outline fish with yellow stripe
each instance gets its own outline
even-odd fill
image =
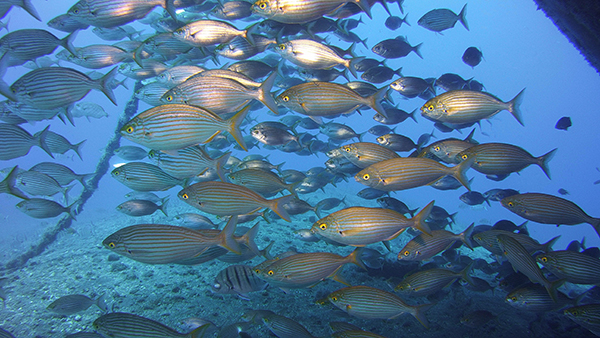
[[[266,281],[272,286],[279,287],[283,289],[311,287],[324,280],[330,278],[346,285],[351,285],[344,280],[339,273],[342,266],[349,263],[352,263],[366,270],[366,268],[360,259],[361,249],[359,247],[346,257],[332,253],[324,252],[304,253],[300,253],[277,260],[266,267],[261,268],[258,277]]]
[[[231,183],[225,182],[217,182],[209,181],[205,182],[196,183],[185,188],[178,193],[178,197],[188,204],[202,211],[215,215],[220,216],[241,215],[253,213],[263,208],[268,208],[272,210],[283,219],[289,222],[291,217],[282,206],[290,201],[295,197],[292,195],[287,195],[277,199],[267,200],[257,193],[245,187]]]
[[[475,285],[469,274],[474,263],[472,262],[460,272],[455,272],[451,270],[435,268],[413,273],[406,277],[396,286],[394,290],[415,296],[426,296],[435,293],[452,284],[459,278],[461,278],[470,284]]]
[[[310,22],[318,19],[329,13],[333,12],[344,5],[349,2],[356,4],[371,18],[370,4],[365,0],[353,0],[349,1],[345,0],[257,0],[252,6],[252,12],[262,17],[278,22],[289,24],[301,24]]]
[[[384,241],[384,244],[398,236],[408,228],[412,228],[417,229],[429,234],[431,233],[429,227],[425,222],[433,207],[435,201],[432,201],[418,213],[415,217],[408,219],[403,215],[392,210],[388,209],[361,207],[351,207],[340,210],[329,215],[321,219],[314,223],[311,229],[312,232],[333,241],[341,244],[360,247],[379,242]]]

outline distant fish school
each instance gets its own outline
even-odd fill
[[[19,200],[15,208],[33,218],[76,217],[82,202],[69,196],[75,179],[85,188],[93,174],[76,174],[56,156],[72,150],[83,160],[81,145],[49,130],[49,125],[34,133],[25,123],[59,118],[74,125],[74,118],[101,119],[109,114],[100,104],[82,101],[92,89],[102,92],[114,106],[118,103],[113,91],[130,79],[138,84],[135,97],[152,107],[130,117],[117,133],[126,141],[112,155],[125,162],[111,171],[112,178],[134,191],[115,203],[115,209],[131,217],[149,216],[160,210],[167,217],[169,196],[162,198],[153,193],[181,186],[176,196],[197,212],[176,215],[172,224],[142,223],[126,226],[98,241],[108,251],[147,265],[197,265],[216,260],[231,264],[215,277],[212,292],[246,299],[270,286],[269,293],[285,302],[289,295],[275,291],[312,287],[329,278],[347,286],[331,291],[317,303],[344,310],[348,322],[354,316],[376,324],[409,313],[426,329],[446,329],[441,322],[432,326],[425,313],[438,302],[405,301],[403,297],[436,295],[460,279],[478,293],[494,288],[485,279],[472,276],[474,268],[506,288],[508,305],[531,311],[563,310],[565,316],[600,336],[600,299],[583,304],[584,296],[573,300],[558,290],[565,282],[584,285],[600,284],[600,255],[578,243],[563,251],[551,251],[558,236],[542,244],[530,237],[526,227],[503,219],[492,225],[471,225],[463,231],[449,230],[455,218],[433,200],[420,209],[412,209],[388,193],[430,185],[436,200],[445,190],[466,189],[460,200],[469,205],[495,202],[532,223],[559,225],[591,224],[600,236],[600,219],[587,214],[573,201],[545,193],[523,192],[507,187],[478,193],[468,176],[481,176],[499,182],[535,163],[550,180],[550,162],[557,148],[537,157],[517,145],[495,142],[479,144],[474,138],[475,127],[467,137],[430,140],[434,133],[423,134],[417,141],[395,132],[408,117],[417,122],[416,111],[441,133],[465,130],[506,110],[524,127],[526,119],[520,111],[525,89],[514,87],[513,99],[495,97],[479,81],[448,73],[429,78],[414,77],[385,65],[403,57],[417,57],[427,63],[427,55],[421,51],[422,42],[410,43],[405,35],[373,41],[352,32],[359,24],[374,25],[370,10],[379,3],[389,15],[384,26],[393,31],[410,22],[391,13],[391,2],[404,14],[403,0],[270,0],[217,2],[158,0],[80,0],[60,16],[48,19],[48,27],[68,34],[61,39],[45,29],[20,29],[0,37],[0,69],[36,65],[11,84],[0,82],[0,94],[6,97],[0,116],[0,160],[7,161],[26,156],[33,147],[39,147],[49,156],[27,170],[18,166],[5,168],[0,191]],[[87,327],[109,337],[201,337],[215,332],[224,337],[230,328],[207,323],[184,333],[134,313],[115,312],[103,314]],[[268,246],[260,250],[254,240],[261,231],[258,224],[244,230],[238,224],[258,220],[291,222],[309,211],[318,217],[289,235],[306,242],[327,242],[331,252],[289,252],[272,255]],[[351,263],[367,271],[387,266],[386,254],[364,247],[381,242],[398,262],[424,263],[410,266],[392,292],[369,286],[376,279],[358,271],[365,285],[350,285],[342,266]],[[236,326],[235,337],[258,326],[280,337],[313,337],[310,331],[297,321],[264,309],[253,309],[239,314],[246,323]],[[458,14],[447,8],[433,8],[417,21],[418,26],[438,34],[460,23],[469,31],[466,3]],[[94,305],[108,313],[105,295],[93,298],[75,293],[57,298],[46,309],[62,315],[76,314]],[[344,180],[366,187],[357,196],[378,203],[382,208],[348,205],[344,199],[313,194]],[[392,332],[371,333],[346,322],[330,322],[334,337],[398,337]],[[356,132],[339,117],[373,110],[374,125],[365,128],[372,135]],[[480,246],[513,268],[507,269],[456,252],[462,244],[471,251]],[[498,315],[482,309],[463,316],[462,323],[472,328],[484,325]],[[290,162],[271,164],[265,154],[244,156],[244,152],[254,148],[289,153]],[[294,170],[294,161],[322,153],[329,158],[320,166],[304,171]],[[476,46],[466,49],[461,60],[472,69],[486,60]],[[3,6],[3,17],[10,17],[11,6],[21,7],[39,22],[43,19],[29,0]],[[106,43],[84,46],[76,33],[89,29]],[[394,94],[417,104],[411,114],[395,106]],[[414,236],[399,252],[392,241],[400,236]],[[566,116],[554,128],[567,131],[572,121]],[[224,217],[222,229],[207,216]],[[361,43],[371,55],[359,55],[355,50]],[[305,201],[309,195],[320,199],[314,206]],[[0,327],[0,336],[12,337],[8,330]],[[257,265],[248,261],[255,258],[266,259]],[[376,142],[365,142],[365,136],[375,136]],[[127,24],[145,25],[141,31]]]

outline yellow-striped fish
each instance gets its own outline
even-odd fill
[[[353,0],[349,1],[345,0],[257,0],[252,7],[252,11],[257,15],[279,22],[289,24],[301,24],[310,22],[318,19],[342,6],[348,2],[356,3],[371,19],[370,7],[367,1],[363,0]]]
[[[359,168],[365,168],[373,164],[386,160],[400,157],[396,152],[378,144],[367,142],[357,142],[351,144],[345,145],[341,147],[341,152],[343,156]]]
[[[551,272],[559,278],[563,278],[567,281],[576,284],[600,284],[600,259],[588,255],[584,253],[566,250],[562,250],[539,254],[535,257],[537,262],[541,263],[545,267]]]
[[[519,108],[523,98],[524,88],[518,95],[508,102],[504,102],[492,95],[484,92],[468,90],[454,90],[446,92],[435,97],[426,102],[421,108],[421,112],[422,116],[430,120],[437,122],[456,124],[464,124],[477,122],[483,119],[489,118],[504,110],[508,110],[517,120],[523,126],[521,114]]]
[[[122,136],[134,142],[152,149],[166,151],[182,149],[195,145],[209,142],[217,135],[224,131],[229,132],[243,149],[247,150],[246,145],[240,130],[239,126],[248,113],[249,107],[245,107],[228,120],[224,120],[217,115],[205,109],[193,106],[181,104],[168,104],[152,108],[143,112],[135,117],[121,128],[120,132]]]
[[[459,234],[455,234],[446,230],[437,230],[431,231],[431,235],[427,235],[421,234],[414,238],[405,245],[398,255],[398,260],[409,261],[422,261],[427,260],[441,252],[446,250],[454,244],[458,240],[462,241],[466,246],[472,249],[471,242],[470,244],[471,233],[474,227],[474,223],[472,223],[466,230]]]
[[[382,161],[374,164],[362,170],[355,175],[355,180],[358,182],[373,188],[386,191],[393,191],[409,189],[426,185],[430,185],[434,183],[445,176],[449,175],[455,178],[470,191],[470,185],[464,173],[472,166],[474,159],[470,159],[453,167],[447,167],[433,160],[426,158],[409,158],[398,158]]]
[[[93,328],[104,336],[118,338],[146,337],[159,338],[199,338],[205,335],[211,324],[205,324],[195,329],[191,332],[187,334],[180,333],[171,328],[153,320],[133,314],[117,312],[102,315],[93,322]]]
[[[418,213],[415,217],[408,219],[403,215],[388,209],[360,207],[351,207],[340,210],[329,215],[313,224],[311,231],[337,243],[353,246],[361,247],[370,244],[394,239],[409,227],[420,230],[426,233],[431,233],[429,227],[425,222],[433,207],[435,201],[432,201]]]
[[[114,169],[111,173],[111,176],[121,183],[133,190],[138,191],[165,191],[177,185],[185,186],[185,181],[173,177],[164,172],[162,169],[152,164],[144,162],[130,162]]]
[[[268,208],[272,210],[283,219],[289,222],[291,217],[282,206],[290,201],[295,197],[292,195],[287,195],[277,199],[267,200],[257,193],[245,187],[231,183],[207,181],[193,184],[180,191],[177,196],[190,205],[200,210],[211,214],[220,216],[241,215],[252,213],[263,208]]]
[[[452,284],[459,278],[461,278],[473,285],[475,284],[469,275],[473,265],[473,261],[466,268],[459,272],[455,272],[451,270],[435,268],[416,272],[407,276],[396,286],[394,290],[415,296],[426,296],[435,293]]]
[[[258,169],[243,169],[227,175],[231,182],[248,188],[266,197],[272,196],[284,190],[288,190],[291,194],[296,195],[294,188],[296,184],[285,184],[280,177],[272,172]]]
[[[328,295],[329,301],[342,310],[355,317],[367,319],[393,319],[405,313],[413,315],[423,326],[428,327],[428,322],[424,314],[433,304],[425,304],[414,306],[408,305],[400,298],[394,294],[376,288],[365,286],[352,286],[335,291]]]

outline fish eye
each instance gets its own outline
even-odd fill
[[[270,270],[266,273],[270,276],[272,276],[274,274],[273,270]]]
[[[73,12],[75,14],[79,14],[79,10],[78,9],[74,9]]]
[[[260,269],[256,269],[253,271],[257,274],[258,274],[262,271]]]
[[[514,296],[510,298],[512,301],[517,301],[517,297],[515,296]]]
[[[112,249],[116,247],[114,246],[116,246],[114,242],[110,242],[108,245],[108,247]]]
[[[134,130],[135,129],[131,126],[130,126],[126,128],[126,132],[129,134],[131,134]]]
[[[468,159],[468,155],[466,154],[464,154],[461,156],[462,160],[467,160]]]
[[[331,299],[333,301],[337,301],[338,298],[336,296],[332,296]]]
[[[440,151],[440,147],[438,146],[436,146],[432,149],[437,152]]]
[[[350,147],[344,147],[344,149],[346,152],[350,152],[351,151]]]
[[[325,230],[327,229],[327,225],[323,223],[324,224],[319,225],[319,227],[321,230]]]
[[[509,202],[506,204],[510,207],[513,207],[514,205],[514,203],[513,202]]]
[[[363,177],[364,180],[366,181],[370,179],[370,175],[368,174],[364,174]]]
[[[265,2],[261,2],[263,3],[260,3],[258,7],[263,10],[267,8],[267,4]]]
[[[545,263],[548,261],[547,257],[541,257],[540,261],[541,260],[544,264]]]
[[[289,100],[289,96],[283,96],[282,99],[284,102],[288,102]]]
[[[426,108],[430,111],[433,111],[434,108],[433,105],[431,105]]]
[[[181,195],[182,199],[187,200],[189,198],[188,194],[185,193]]]
[[[284,50],[286,48],[285,44],[280,44],[276,47],[282,50]]]
[[[410,254],[411,253],[407,250],[406,251],[405,250],[403,254],[405,255],[403,256],[409,256]]]
[[[170,95],[165,98],[167,100],[165,101],[171,102],[173,99],[173,97],[174,96]]]
[[[118,171],[113,171],[113,175],[116,176],[117,176],[121,173]]]

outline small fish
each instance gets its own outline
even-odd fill
[[[228,1],[224,3],[217,5],[214,9],[210,11],[210,15],[212,15],[222,20],[234,20],[243,19],[252,15],[252,3],[245,1],[237,1]]]
[[[4,179],[0,183],[0,193],[7,193],[20,198],[25,199],[29,199],[29,197],[21,191],[15,187],[17,175],[21,172],[22,169],[20,169],[16,166],[11,168]]]
[[[392,210],[397,212],[401,214],[410,214],[411,217],[414,217],[415,212],[419,209],[410,210],[405,203],[399,200],[392,197],[382,197],[377,199],[377,203],[383,208]]]
[[[402,67],[395,70],[385,66],[377,66],[371,68],[367,70],[361,75],[361,79],[373,83],[377,83],[377,84],[385,82],[391,79],[394,75],[401,76]]]
[[[327,14],[332,12],[342,5],[348,2],[343,0],[312,0],[308,1],[296,0],[258,0],[253,3],[252,9],[253,13],[274,21],[289,24],[304,24],[318,19]],[[371,19],[370,4],[361,0],[353,0],[349,2],[358,5]]]
[[[524,233],[515,233],[509,230],[503,230],[499,227],[477,233],[472,236],[474,240],[487,250],[496,255],[501,255],[503,254],[502,250],[498,244],[497,237],[499,235],[509,236],[518,241],[528,252],[532,254],[539,251],[548,252],[552,250],[552,247],[556,241],[560,236],[555,237],[543,244],[541,244]]]
[[[565,250],[560,251],[555,251],[539,254],[535,257],[537,262],[541,264],[559,278],[564,279],[568,282],[576,284],[598,284],[600,280],[600,260],[583,253]]]
[[[136,217],[149,215],[153,214],[156,210],[160,210],[164,215],[168,217],[167,213],[166,208],[168,201],[168,197],[165,197],[162,201],[161,205],[157,205],[153,202],[145,200],[139,200],[133,199],[125,202],[116,207],[116,210],[130,216],[134,216]]]
[[[32,136],[31,134],[24,129],[18,126],[6,123],[2,123],[0,126],[0,160],[8,160],[24,156],[29,153],[30,149],[34,146],[37,146],[41,148],[49,155],[53,158],[52,152],[47,143],[47,139],[49,134],[49,126]]]
[[[145,17],[149,13],[158,5],[166,9],[175,20],[176,16],[173,0],[157,0],[141,1],[133,0],[114,0],[110,1],[100,0],[81,0],[74,4],[66,13],[81,22],[97,27],[110,28],[120,26]]]
[[[472,67],[473,68],[478,65],[481,61],[483,57],[483,55],[481,51],[476,47],[468,47],[463,54],[462,59],[464,63]]]
[[[148,151],[142,148],[135,146],[123,146],[114,150],[114,154],[123,159],[127,161],[135,161],[142,160],[148,157]]]
[[[417,144],[409,138],[403,135],[396,134],[390,133],[391,134],[386,134],[378,137],[376,140],[379,144],[391,150],[399,152],[403,152],[410,151],[417,148]]]
[[[451,270],[436,268],[415,272],[405,277],[394,289],[395,291],[399,291],[407,295],[418,296],[426,296],[435,293],[452,284],[459,278],[469,282],[469,284],[473,284],[469,274],[471,271],[473,263],[471,263],[460,272],[455,272]]]
[[[90,306],[95,305],[103,311],[105,312],[109,310],[108,309],[103,296],[101,296],[94,300],[84,295],[75,294],[61,297],[48,305],[47,309],[58,314],[65,315],[69,315],[77,313],[85,310],[89,308]]]
[[[114,169],[111,173],[111,176],[121,183],[133,190],[146,192],[149,191],[165,191],[177,185],[184,185],[184,181],[170,176],[157,166],[144,162],[130,162]]]
[[[455,234],[445,230],[435,230],[431,231],[431,235],[421,234],[409,241],[400,251],[398,255],[398,260],[407,261],[422,261],[427,260],[453,246],[455,242],[459,240],[464,243],[464,245],[472,249],[472,245],[470,241],[471,236],[474,226],[473,222],[469,227],[459,234]]]
[[[390,83],[390,87],[394,90],[398,92],[402,95],[408,98],[414,98],[420,95],[427,90],[433,90],[430,84],[425,80],[421,78],[415,77],[402,77]]]
[[[44,218],[50,218],[58,216],[63,213],[68,213],[74,220],[77,213],[77,209],[79,205],[77,201],[70,205],[66,207],[64,207],[58,203],[50,200],[35,198],[30,199],[19,202],[16,206],[19,210],[31,217],[43,219]]]
[[[483,193],[484,197],[491,201],[495,201],[499,202],[506,197],[507,197],[519,194],[519,192],[513,189],[492,189]]]
[[[69,112],[74,117],[85,117],[89,120],[91,118],[99,119],[105,117],[109,116],[104,109],[104,108],[96,103],[90,102],[76,102],[72,107]]]
[[[77,154],[80,159],[82,160],[81,149],[86,140],[80,142],[75,144],[71,144],[64,136],[57,134],[49,130],[45,140],[48,147],[53,154],[65,154],[67,151],[72,150]]]
[[[433,304],[424,304],[416,306],[407,305],[401,298],[392,293],[378,289],[366,286],[353,286],[340,289],[329,294],[327,298],[337,307],[351,315],[359,318],[370,319],[393,319],[405,313],[413,315],[424,327],[428,328],[428,322],[424,314]]]
[[[280,177],[271,172],[258,169],[243,169],[230,174],[227,176],[231,182],[248,188],[264,196],[273,196],[284,190],[288,190],[293,195],[295,195],[294,184],[285,184]]]
[[[113,312],[99,317],[93,323],[94,329],[104,336],[119,338],[141,337],[186,338],[191,338],[202,337],[210,327],[210,324],[206,324],[195,329],[191,332],[187,334],[182,334],[163,324],[150,319],[129,313]]]
[[[72,33],[79,30],[84,30],[88,28],[90,24],[83,23],[77,20],[68,14],[61,14],[48,21],[47,25],[50,27],[66,33]]]
[[[175,216],[172,218],[176,221],[182,226],[187,227],[194,229],[214,229],[219,226],[215,224],[210,219],[205,216],[194,213],[183,213]]]
[[[588,215],[576,204],[568,200],[551,195],[540,193],[524,193],[506,197],[501,200],[501,204],[510,211],[522,217],[532,221],[544,224],[567,225],[574,225],[583,223],[587,223],[591,224],[600,237],[600,218],[595,218]]]
[[[382,41],[378,43],[372,47],[372,51],[376,54],[381,56],[387,59],[392,59],[399,58],[407,56],[411,51],[418,55],[421,59],[423,58],[420,52],[420,50],[422,43],[415,46],[411,46],[403,36],[399,36],[394,39],[387,39]]]
[[[370,69],[381,65],[385,67],[385,60],[381,61],[380,61],[373,59],[368,58],[364,58],[354,63],[354,69],[358,72],[364,72]]]
[[[62,193],[65,203],[68,199],[68,193],[72,188],[73,186],[62,187],[54,178],[44,173],[31,170],[29,171],[23,171],[17,174],[15,181],[15,187],[20,190],[30,195],[37,196],[52,196],[58,193]]]
[[[248,293],[264,290],[267,285],[267,283],[257,277],[252,267],[245,265],[231,265],[220,271],[215,278],[213,283],[211,286],[213,292],[220,294],[236,294],[243,299],[248,299]]]
[[[584,327],[591,331],[596,336],[600,335],[600,304],[587,304],[568,308],[563,311],[564,315]]]
[[[480,205],[484,203],[485,202],[490,206],[491,206],[489,201],[482,193],[475,191],[471,191],[463,194],[459,197],[460,200],[466,204],[471,206]]]
[[[571,118],[566,116],[561,118],[556,122],[555,129],[567,131],[569,127],[573,126],[572,125]]]
[[[222,21],[204,19],[192,22],[179,28],[173,32],[173,37],[179,40],[189,44],[195,47],[203,47],[230,42],[233,38],[240,36],[249,40],[250,43],[253,43],[252,34],[248,34],[248,30],[239,30],[228,22]]]
[[[286,317],[274,314],[270,314],[262,317],[262,321],[265,325],[275,336],[283,338],[315,338],[306,328],[294,320]]]
[[[434,84],[435,86],[440,88],[445,91],[458,90],[464,89],[467,85],[467,81],[457,74],[451,73],[444,73],[439,78],[435,79]]]
[[[391,30],[396,30],[401,27],[403,23],[409,26],[411,25],[406,21],[407,17],[407,15],[404,16],[406,17],[402,18],[395,16],[389,16],[384,23],[387,28]]]
[[[549,296],[547,291],[542,286],[535,284],[529,284],[525,286],[512,291],[507,295],[505,299],[507,303],[514,307],[535,312],[544,312],[553,311],[570,306],[576,305],[576,300],[571,299],[561,292],[557,292],[557,300],[556,302]]]
[[[422,16],[418,21],[418,25],[419,25],[431,31],[437,32],[439,33],[447,29],[454,27],[457,21],[460,21],[465,28],[469,30],[468,24],[466,20],[466,4],[465,4],[458,15],[452,11],[448,9],[435,9],[430,11]]]

